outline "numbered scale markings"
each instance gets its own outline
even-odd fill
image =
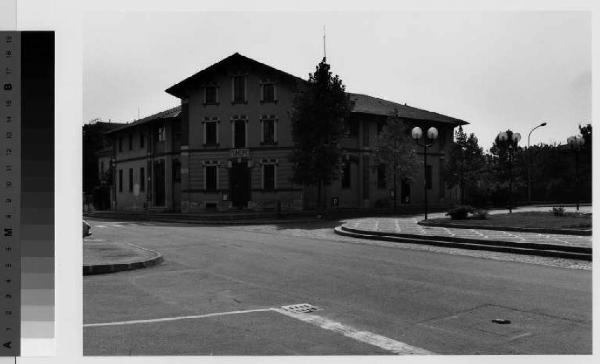
[[[0,32],[0,356],[21,356],[52,355],[54,350],[54,132],[54,32]]]
[[[1,175],[0,196],[2,203],[0,207],[1,217],[1,249],[0,253],[1,275],[0,293],[2,297],[0,328],[0,355],[7,356],[15,356],[19,354],[20,332],[20,249],[19,241],[20,211],[20,135],[21,128],[20,113],[20,33],[2,33],[0,48],[1,59],[0,68],[1,72],[0,81],[2,88],[0,92],[1,105],[0,110],[0,135],[2,140],[1,161]]]

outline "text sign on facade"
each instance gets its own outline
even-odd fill
[[[231,158],[249,158],[250,154],[250,153],[249,149],[245,148],[238,148],[236,149],[232,149],[231,152]]]

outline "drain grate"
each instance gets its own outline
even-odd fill
[[[282,309],[292,312],[297,313],[310,313],[315,311],[322,310],[318,307],[307,303],[303,303],[301,304],[296,304],[284,306],[280,306],[282,307]]]

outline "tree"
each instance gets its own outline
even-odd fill
[[[525,196],[526,192],[526,161],[522,154],[522,148],[518,146],[518,142],[513,139],[513,131],[506,129],[507,140],[503,141],[497,136],[490,150],[489,166],[491,174],[494,179],[491,187],[493,196],[492,198],[496,204],[506,200],[510,206],[515,197]]]
[[[449,152],[449,159],[446,165],[446,184],[450,187],[459,186],[461,204],[465,205],[465,192],[474,188],[479,180],[480,174],[485,164],[485,159],[483,153],[483,149],[479,147],[478,140],[474,134],[467,135],[463,130],[461,125],[455,133],[455,140]]]
[[[378,168],[379,165],[385,165],[385,171],[386,181],[393,186],[394,196],[394,210],[396,209],[397,201],[397,188],[398,182],[407,179],[412,179],[418,167],[417,157],[414,143],[409,134],[404,122],[395,115],[388,118],[379,135],[376,143],[374,156],[375,164],[374,168]]]
[[[351,107],[349,96],[345,92],[345,87],[338,75],[332,76],[329,65],[324,58],[317,66],[314,74],[310,74],[306,89],[295,98],[291,119],[292,123],[292,137],[295,146],[289,158],[293,165],[293,182],[305,185],[318,185],[319,206],[323,208],[322,193],[322,186],[329,183],[336,177],[340,168],[342,153],[340,142],[345,133],[345,123],[350,113]]]

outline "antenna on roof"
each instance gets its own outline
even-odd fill
[[[140,108],[138,105],[138,116],[137,118],[139,121],[140,117]]]
[[[323,49],[324,55],[323,60],[325,63],[326,59],[326,27],[324,24],[323,29]]]

